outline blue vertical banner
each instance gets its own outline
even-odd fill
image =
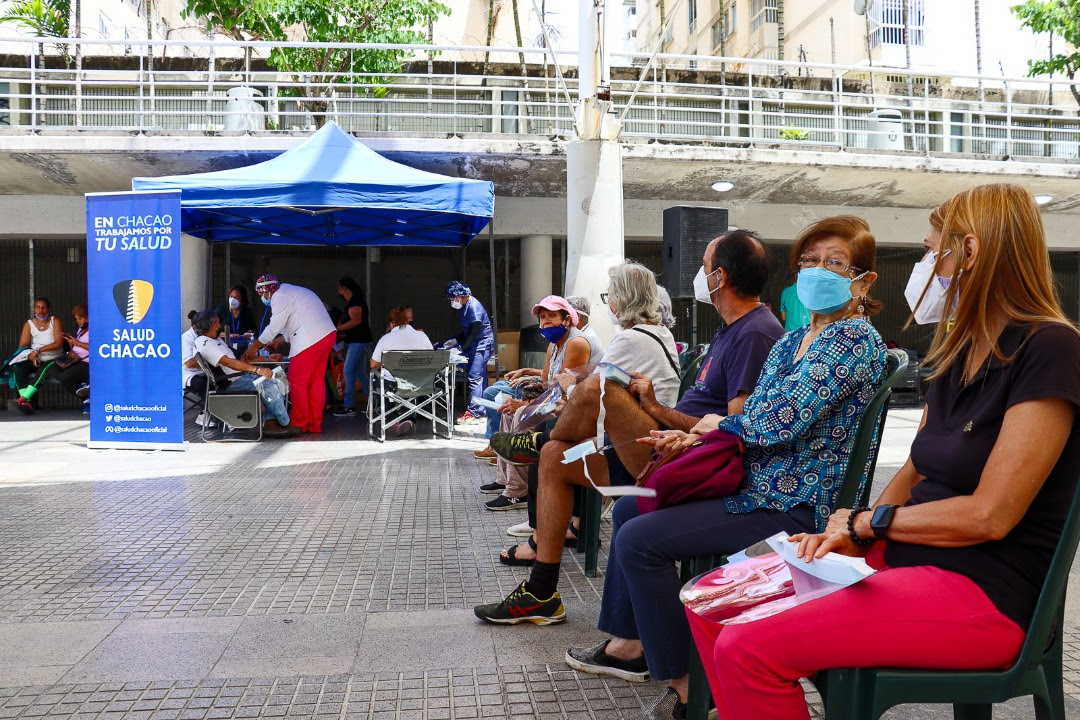
[[[88,301],[92,325],[90,333],[90,448],[183,449],[183,411],[181,371],[181,279],[180,192],[129,192],[86,194]]]

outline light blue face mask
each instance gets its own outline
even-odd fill
[[[259,296],[262,301],[264,305],[269,306],[271,301],[270,297],[264,296]]]
[[[800,271],[797,278],[797,296],[805,307],[813,312],[826,315],[837,312],[845,307],[852,298],[851,283],[861,278],[865,273],[851,279],[821,267],[812,267]]]

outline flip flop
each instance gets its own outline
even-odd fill
[[[532,566],[535,562],[535,558],[527,559],[522,558],[520,559],[516,557],[517,545],[509,547],[505,555],[500,554],[499,559],[502,564],[513,566]],[[535,552],[537,548],[534,538],[530,536],[526,542]]]
[[[567,538],[564,542],[564,548],[577,548],[579,532],[579,528],[571,522],[567,530],[575,537],[571,538]],[[600,540],[597,548],[602,547],[602,540]]]

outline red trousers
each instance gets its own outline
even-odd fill
[[[335,341],[336,332],[331,332],[313,345],[296,354],[291,356],[288,372],[288,378],[290,386],[290,415],[292,422],[305,432],[312,433],[321,433],[326,396],[325,377],[328,358]]]
[[[703,661],[720,720],[805,720],[810,715],[798,680],[827,668],[888,666],[936,669],[992,670],[1010,667],[1018,656],[1025,632],[998,610],[976,584],[964,576],[934,567],[887,568],[852,586],[765,619],[741,625],[722,626],[687,611],[694,639]],[[874,568],[883,568],[883,542],[878,542],[866,559]]]

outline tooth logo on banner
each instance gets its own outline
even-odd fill
[[[113,286],[113,297],[117,308],[124,317],[127,323],[133,325],[137,324],[144,318],[150,307],[154,294],[154,286],[148,281],[134,279],[117,283]]]

